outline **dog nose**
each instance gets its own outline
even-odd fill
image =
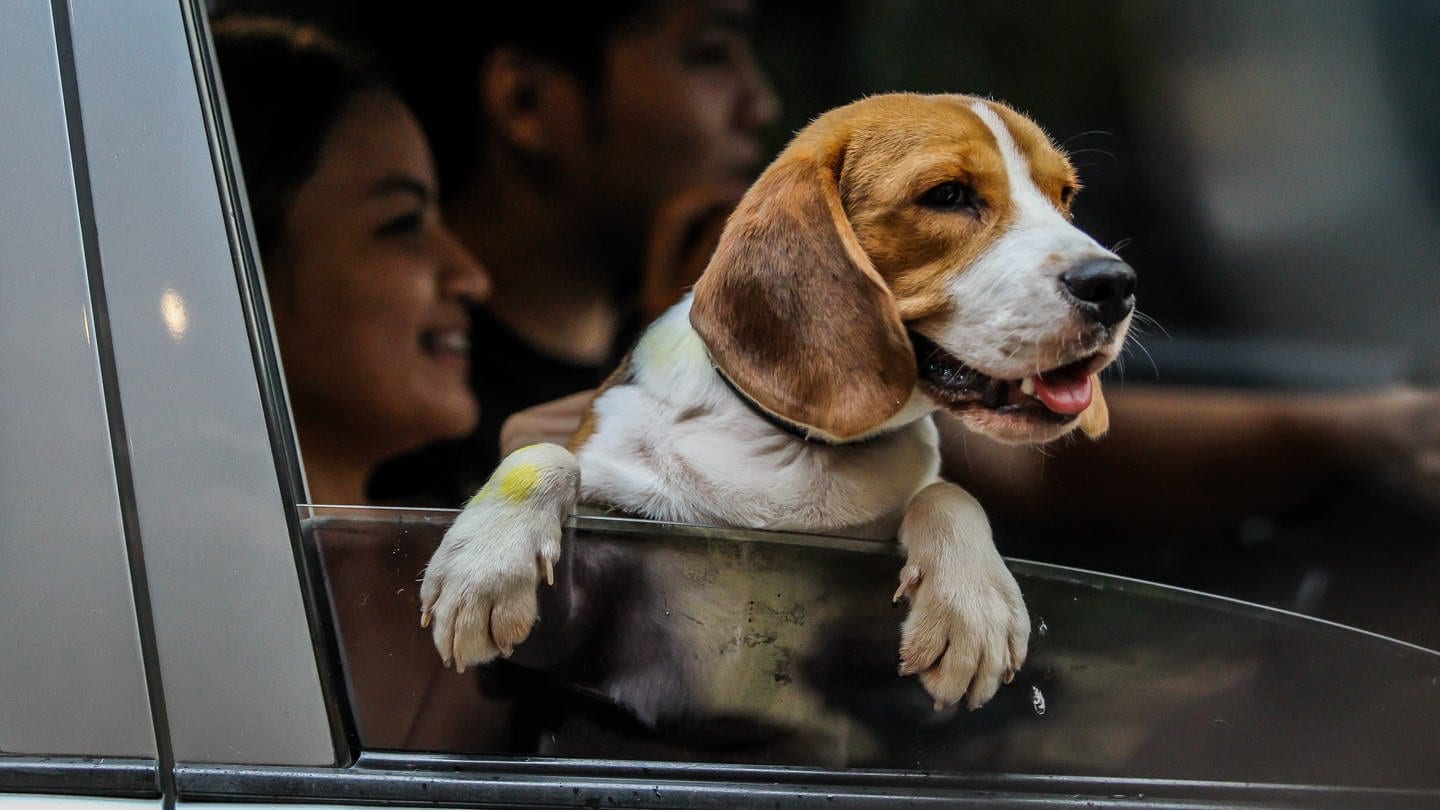
[[[1129,265],[1117,259],[1087,259],[1061,275],[1060,279],[1066,291],[1080,306],[1082,310],[1106,327],[1114,326],[1131,313],[1135,306],[1134,294],[1136,275]]]

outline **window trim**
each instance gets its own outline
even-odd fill
[[[179,766],[175,777],[182,799],[262,799],[317,802],[358,801],[404,804],[481,805],[728,808],[758,802],[785,808],[867,808],[879,805],[984,806],[1075,805],[1090,802],[1146,806],[1230,807],[1260,803],[1320,807],[1412,807],[1434,800],[1436,793],[1422,790],[1022,774],[982,775],[636,761],[507,758],[363,752],[353,767],[342,769],[312,769],[277,767]]]
[[[160,798],[161,794],[159,770],[155,759],[98,757],[0,757],[0,793],[11,792],[100,796],[120,798]]]

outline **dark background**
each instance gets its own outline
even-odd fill
[[[847,2],[768,2],[758,6],[758,46],[785,106],[777,144],[822,110],[870,93],[899,90],[990,94],[1030,113],[1072,154],[1086,186],[1076,206],[1078,222],[1106,246],[1116,246],[1140,274],[1140,308],[1160,325],[1139,336],[1157,368],[1140,352],[1126,374],[1131,380],[1329,387],[1366,385],[1423,373],[1440,338],[1440,3],[1409,0],[1310,2],[1303,0],[1100,0],[1089,2],[854,0]]]

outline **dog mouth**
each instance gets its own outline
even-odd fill
[[[1055,368],[1016,380],[998,379],[980,372],[949,353],[927,338],[912,331],[910,337],[915,353],[919,378],[926,389],[943,407],[955,410],[978,406],[998,413],[1033,417],[1047,422],[1062,424],[1076,419],[1090,404],[1094,396],[1092,377],[1107,362],[1097,353]]]

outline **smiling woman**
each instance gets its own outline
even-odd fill
[[[364,504],[367,480],[379,462],[431,441],[465,434],[473,428],[480,411],[469,385],[469,305],[488,296],[490,281],[441,220],[433,161],[420,126],[404,104],[360,57],[318,30],[278,19],[236,17],[216,23],[214,36],[255,220],[278,339],[312,502]]]

